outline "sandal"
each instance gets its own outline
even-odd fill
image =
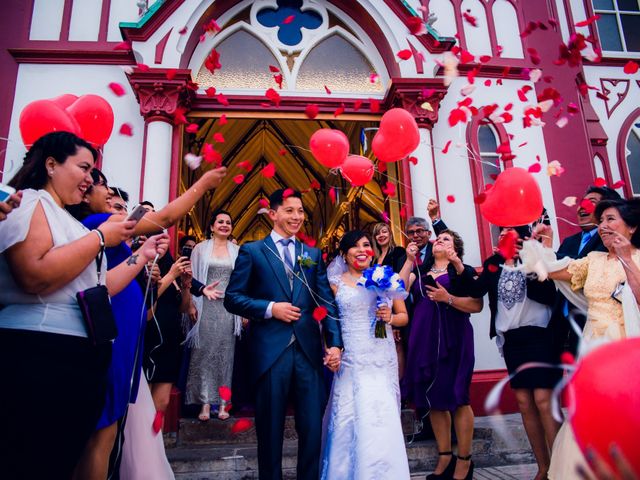
[[[218,412],[218,418],[223,421],[228,419],[230,416],[226,408],[227,402],[221,399]]]
[[[199,420],[204,422],[205,421],[209,421],[211,412],[210,411],[210,405],[206,404],[207,405],[203,405],[198,417]]]

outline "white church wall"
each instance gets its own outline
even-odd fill
[[[431,1],[429,5],[429,11],[436,16],[436,20],[433,25],[437,32],[443,36],[454,37],[457,33],[457,29],[455,17],[455,11],[452,3],[448,0],[444,1]]]
[[[131,194],[133,204],[137,200],[139,192],[144,121],[139,112],[139,105],[122,69],[118,66],[56,65],[22,64],[19,68],[17,80],[6,157],[4,182],[8,181],[21,166],[26,150],[22,142],[19,129],[19,121],[20,113],[27,104],[35,100],[51,98],[67,93],[78,95],[95,94],[106,99],[114,110],[114,131],[104,148],[103,170],[112,185],[121,187]],[[124,87],[126,94],[121,97],[116,97],[107,86],[111,82],[116,82]],[[133,126],[133,137],[118,134],[121,125],[126,122]]]
[[[492,55],[492,51],[488,29],[487,19],[487,15],[485,7],[479,0],[464,0],[461,5],[461,12],[457,12],[460,16],[462,12],[469,12],[470,15],[476,18],[477,26],[473,26],[468,22],[463,22],[464,33],[466,41],[467,49],[476,56],[487,55]]]
[[[109,18],[107,40],[111,42],[122,41],[122,36],[119,27],[120,22],[137,22],[140,18],[138,14],[138,8],[135,1],[127,0],[111,0]]]
[[[73,2],[73,8],[71,14],[69,29],[69,40],[74,41],[97,41],[99,33],[101,20],[102,6],[103,0],[84,0]]]
[[[492,8],[492,15],[493,15],[497,42],[502,48],[502,58],[515,58],[522,59],[524,56],[517,15],[513,5],[507,0],[496,0]]]
[[[59,40],[60,36],[65,0],[34,0],[29,39],[32,40]]]

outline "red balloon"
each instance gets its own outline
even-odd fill
[[[28,148],[38,139],[42,136],[49,133],[57,131],[67,131],[75,134],[79,134],[80,130],[76,121],[62,108],[50,100],[43,99],[29,103],[21,112],[19,120],[19,127],[24,144]]]
[[[640,475],[640,457],[637,436],[640,429],[640,376],[637,371],[640,361],[640,338],[636,337],[619,341],[612,342],[597,348],[578,361],[577,368],[568,386],[568,390],[573,412],[570,419],[577,442],[584,453],[588,447],[592,448],[616,471],[615,465],[610,456],[609,449],[614,441],[631,465],[636,475]]]
[[[95,147],[103,146],[109,138],[112,132],[114,123],[114,116],[112,108],[107,101],[99,96],[90,94],[81,96],[65,110],[77,121],[81,131],[80,136]]]
[[[340,168],[343,177],[353,185],[358,186],[363,186],[369,182],[373,177],[375,170],[373,163],[368,158],[357,155],[349,155]]]
[[[533,176],[524,169],[516,167],[506,169],[499,174],[492,188],[485,191],[486,198],[480,205],[481,215],[489,222],[498,226],[517,226],[529,224],[539,218],[543,209],[542,197],[539,185]]]
[[[385,162],[394,162],[403,159],[416,150],[420,142],[420,136],[418,127],[414,117],[407,111],[401,108],[395,108],[386,112],[381,119],[379,130],[374,137],[372,144],[372,148],[374,153],[379,160]]]
[[[75,95],[71,94],[64,94],[59,96],[52,99],[50,100],[54,103],[60,107],[64,109],[65,109],[76,101],[79,97]]]
[[[309,145],[312,153],[317,160],[323,165],[329,168],[336,168],[342,165],[346,158],[349,152],[349,141],[347,137],[342,131],[324,128],[318,130],[311,136]]]

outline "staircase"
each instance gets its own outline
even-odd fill
[[[257,478],[257,448],[255,428],[236,434],[231,433],[234,418],[224,422],[214,418],[207,422],[181,418],[178,433],[164,434],[167,455],[178,480],[240,480]],[[532,463],[533,457],[519,415],[508,415],[500,417],[476,417],[473,445],[474,463],[479,467],[488,467]],[[437,460],[437,448],[434,440],[410,442],[415,426],[413,410],[403,410],[402,422],[407,441],[407,452],[412,473],[431,472]],[[283,471],[285,479],[295,479],[296,467],[297,439],[293,417],[287,417],[285,427],[285,438],[283,450]],[[500,424],[494,424],[499,418]]]

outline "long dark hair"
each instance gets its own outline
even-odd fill
[[[599,224],[604,211],[610,208],[613,208],[617,210],[620,216],[627,226],[636,228],[631,237],[630,241],[636,248],[640,248],[640,199],[633,198],[635,199],[624,200],[620,199],[604,200],[598,203],[595,210],[595,216]]]
[[[365,238],[371,243],[371,239],[370,235],[366,232],[361,230],[352,230],[345,233],[340,240],[339,249],[342,255],[346,255],[349,249],[353,248],[357,244],[360,239]]]
[[[207,234],[206,233],[207,238],[213,238],[213,235],[211,231],[211,227],[215,222],[217,218],[217,216],[222,215],[228,215],[231,220],[232,228],[233,230],[233,225],[234,223],[233,218],[229,212],[225,210],[221,209],[218,209],[213,212],[210,221],[208,225]]]
[[[62,164],[66,161],[68,157],[75,155],[80,147],[87,148],[91,153],[95,162],[98,158],[98,153],[89,143],[72,133],[66,132],[52,132],[41,137],[34,143],[26,154],[22,166],[9,183],[9,185],[19,190],[28,189],[42,189],[48,182],[48,175],[45,162],[50,157],[54,159],[57,163]]]

